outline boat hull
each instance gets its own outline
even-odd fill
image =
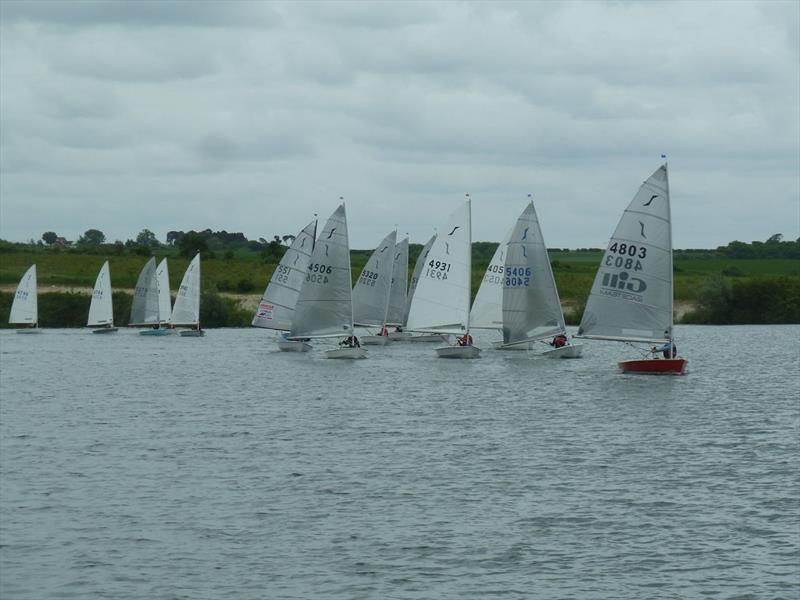
[[[113,333],[118,331],[118,327],[99,327],[101,328],[96,328],[92,330],[93,335],[94,334],[102,334]]]
[[[41,329],[37,327],[35,327],[30,328],[17,329],[15,333],[22,334],[36,334],[41,333]]]
[[[644,359],[636,359],[619,362],[618,366],[623,373],[650,374],[669,374],[680,375],[684,374],[688,360],[681,358],[668,359],[650,358]]]
[[[300,340],[278,340],[278,346],[279,350],[283,352],[309,352],[313,347],[309,344]]]
[[[366,336],[360,336],[359,340],[362,345],[386,346],[390,340],[388,336],[373,336],[370,335]]]
[[[562,358],[566,359],[571,358],[578,358],[582,357],[583,345],[581,344],[569,344],[558,348],[554,348],[543,353],[543,356],[550,358]]]
[[[389,336],[390,341],[407,341],[414,336],[409,332],[399,332],[390,332],[388,338]]]
[[[480,357],[481,349],[474,346],[446,346],[448,347],[437,348],[436,350],[437,356],[442,358],[465,359],[475,359]]]
[[[205,333],[203,330],[188,329],[188,330],[179,330],[179,336],[184,337],[204,337]]]
[[[326,351],[325,354],[326,358],[331,359],[365,359],[367,353],[365,349],[361,348],[339,348]]]

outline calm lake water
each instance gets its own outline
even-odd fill
[[[637,355],[621,343],[587,342],[585,359],[568,361],[487,350],[479,361],[436,360],[432,345],[397,344],[371,349],[368,361],[326,361],[318,348],[309,355],[277,353],[272,333],[259,330],[208,330],[206,339],[148,338],[129,330],[103,337],[76,330],[47,330],[39,337],[0,332],[0,597],[6,599],[77,598],[374,598],[379,599],[548,598],[798,598],[800,594],[800,327],[677,327],[680,352],[691,360],[686,377],[621,375],[615,361]]]

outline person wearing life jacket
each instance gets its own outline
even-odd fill
[[[669,359],[677,357],[677,346],[673,341],[669,341],[659,346],[653,346],[651,351],[654,355],[661,351],[664,358]]]
[[[384,325],[381,331],[380,335],[383,336],[388,336],[389,334],[387,327]]]
[[[472,346],[473,344],[473,340],[472,336],[468,333],[467,333],[463,336],[458,338],[458,345],[461,346]]]
[[[555,348],[561,348],[567,344],[567,338],[565,334],[556,335],[550,344]]]

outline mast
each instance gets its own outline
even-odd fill
[[[350,296],[350,336],[355,336],[353,312],[352,280],[352,274],[351,259],[349,241],[349,235],[348,237],[347,253],[348,271],[350,279],[348,285]],[[344,210],[344,218],[346,224],[346,208],[343,196],[338,197],[342,203],[342,206]]]
[[[466,328],[466,336],[469,336],[471,304],[471,278],[472,256],[472,249],[471,242],[472,238],[471,223],[471,198],[469,193],[466,194],[468,209],[468,223],[469,229],[467,270],[468,274],[466,287],[467,301],[466,305],[467,309]]]
[[[667,200],[667,214],[669,238],[669,270],[670,280],[669,303],[669,330],[670,356],[672,356],[674,317],[674,281],[673,258],[672,219],[671,221],[671,198],[669,186],[668,165],[668,161],[665,160],[664,166],[665,170],[665,176]],[[666,155],[661,156],[666,159]]]

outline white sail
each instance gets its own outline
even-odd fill
[[[394,262],[396,235],[396,230],[385,237],[371,255],[361,273],[352,291],[353,311],[354,322],[359,325],[381,327],[386,323],[391,289],[391,278]]]
[[[172,325],[190,325],[195,326],[199,325],[200,311],[200,256],[199,251],[188,266],[177,292],[176,299],[172,312],[171,321]]]
[[[409,287],[404,318],[404,324],[407,324],[408,320],[408,316],[411,306],[419,278],[423,268],[426,264],[426,260],[432,246],[437,238],[437,234],[434,234],[423,247],[416,261],[411,280],[409,283]]]
[[[625,211],[604,254],[590,293],[578,332],[578,337],[645,342],[662,342],[672,339],[672,251],[668,178],[666,165],[662,165],[642,185]]]
[[[408,238],[404,238],[395,247],[391,284],[389,307],[386,319],[387,324],[394,325],[403,325],[405,314],[407,295],[408,261]]]
[[[451,215],[447,225],[431,247],[419,277],[409,313],[407,327],[411,330],[432,332],[461,333],[469,327],[470,292],[471,278],[471,218],[470,201],[468,200]]]
[[[112,295],[110,276],[109,262],[105,261],[99,272],[93,289],[88,318],[87,322],[87,326],[91,327],[108,325],[113,327],[113,318]]]
[[[252,322],[252,326],[285,331],[290,331],[299,293],[308,271],[308,266],[314,246],[317,224],[315,219],[299,232],[275,269],[260,302],[255,316]]]
[[[543,339],[566,331],[563,314],[549,258],[532,201],[524,210],[511,233],[506,254],[502,294],[503,333],[504,344],[513,344]]]
[[[165,257],[158,266],[157,271],[158,294],[159,302],[159,321],[163,323],[169,323],[172,310],[171,305],[171,296],[169,284],[169,277],[167,261]]]
[[[36,325],[38,322],[38,309],[36,265],[34,263],[25,273],[22,277],[17,287],[11,309],[9,321],[10,324],[31,324]]]
[[[504,269],[507,246],[512,232],[509,231],[499,245],[488,266],[472,306],[470,316],[470,327],[474,329],[489,329],[500,330],[503,325],[503,295]]]
[[[292,338],[336,337],[344,335],[351,335],[353,331],[351,277],[350,256],[345,207],[342,203],[330,217],[316,243],[310,259],[305,278],[296,305],[290,336]]]
[[[143,268],[137,281],[131,306],[131,310],[130,325],[137,325],[154,324],[159,322],[159,302],[158,287],[156,273],[156,262],[155,257],[151,257]]]

